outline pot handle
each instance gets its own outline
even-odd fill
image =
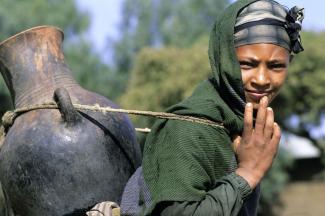
[[[73,126],[82,120],[82,117],[74,107],[71,100],[70,96],[68,92],[65,88],[61,87],[62,88],[57,88],[54,92],[54,99],[58,106],[63,119],[67,124],[69,126]]]

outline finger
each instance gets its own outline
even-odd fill
[[[273,133],[274,125],[274,114],[272,108],[268,107],[266,111],[266,119],[264,131],[264,137],[269,140],[271,139]]]
[[[267,97],[263,97],[260,101],[257,113],[255,128],[255,132],[258,134],[264,135],[263,133],[266,120],[266,111],[268,103],[268,99]]]
[[[249,138],[252,133],[253,129],[253,107],[252,103],[247,103],[245,107],[244,118],[244,124],[243,135],[241,135],[245,138]]]
[[[281,130],[277,123],[274,123],[273,126],[273,133],[272,138],[270,143],[272,148],[276,152],[278,148],[281,137]]]
[[[241,136],[236,136],[233,141],[233,149],[236,154],[241,141]]]

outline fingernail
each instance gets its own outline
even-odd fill
[[[247,107],[251,107],[252,106],[252,102],[251,104],[250,102],[246,104]]]
[[[268,98],[265,96],[263,98],[263,102],[266,103],[267,103]]]
[[[270,107],[267,107],[267,110],[271,112],[274,110]]]
[[[269,103],[267,102],[268,98],[265,96],[261,98],[263,99],[260,100],[260,103],[265,104]]]

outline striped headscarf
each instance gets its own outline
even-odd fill
[[[296,53],[303,51],[303,49],[299,33],[301,29],[302,21],[304,17],[304,8],[295,7],[289,10],[288,10],[283,6],[272,0],[261,0],[253,3],[244,8],[238,15],[236,21],[234,39],[235,47],[252,44],[261,43],[269,43],[278,45],[285,48],[291,52]]]

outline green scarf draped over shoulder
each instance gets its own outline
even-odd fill
[[[209,55],[213,76],[208,80],[203,82],[197,87],[192,96],[168,109],[167,112],[204,118],[223,124],[224,128],[220,128],[194,123],[176,120],[157,120],[146,140],[143,159],[143,168],[144,178],[149,188],[151,198],[153,202],[147,213],[154,209],[157,203],[164,201],[199,201],[206,195],[207,191],[213,189],[216,185],[217,180],[234,170],[232,163],[234,157],[231,136],[235,134],[241,134],[243,127],[243,115],[245,99],[239,63],[236,57],[233,37],[236,18],[240,10],[256,0],[239,0],[224,11],[217,20],[210,35]]]

